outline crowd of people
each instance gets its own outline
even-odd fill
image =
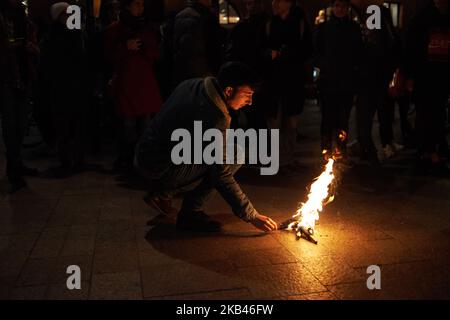
[[[60,166],[54,170],[54,177],[63,178],[83,170],[88,144],[95,149],[101,145],[99,123],[112,121],[117,142],[117,157],[113,164],[115,170],[128,172],[133,170],[136,144],[151,120],[160,111],[175,88],[187,79],[217,76],[220,67],[227,61],[239,61],[251,67],[260,80],[252,99],[252,107],[230,112],[232,127],[280,128],[280,170],[289,173],[298,166],[294,151],[299,138],[298,130],[305,101],[310,96],[317,96],[322,116],[321,131],[321,150],[324,158],[333,157],[347,165],[351,165],[347,143],[349,136],[349,120],[352,107],[356,107],[358,158],[376,167],[380,162],[405,146],[417,148],[417,165],[422,168],[442,168],[447,166],[449,153],[445,127],[448,122],[450,22],[448,0],[433,0],[413,18],[404,37],[394,25],[389,10],[382,6],[382,1],[372,1],[381,7],[382,28],[372,30],[366,27],[364,10],[357,21],[352,17],[350,0],[330,0],[331,15],[323,14],[312,24],[296,0],[273,0],[271,11],[266,10],[262,0],[244,0],[245,9],[239,23],[230,30],[220,26],[218,0],[188,0],[185,8],[159,21],[150,18],[149,7],[145,0],[103,0],[100,18],[94,31],[67,29],[67,2],[52,4],[50,14],[51,24],[45,27],[28,18],[21,0],[5,0],[0,3],[0,78],[2,127],[7,159],[7,176],[14,191],[26,186],[24,176],[37,175],[38,171],[25,165],[21,156],[21,148],[30,117],[34,119],[48,148],[57,150]],[[399,104],[402,138],[401,144],[393,139],[394,107]],[[372,135],[375,112],[378,116],[382,149],[377,151]],[[407,119],[414,104],[416,115],[415,126]]]

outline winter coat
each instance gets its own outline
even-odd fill
[[[355,93],[358,88],[358,84],[360,77],[360,69],[361,59],[363,52],[363,46],[361,32],[359,25],[347,17],[341,19],[333,16],[328,21],[318,26],[314,39],[315,46],[314,65],[320,69],[319,88],[323,94],[328,92],[339,93]]]
[[[267,36],[266,32],[268,19],[265,15],[260,14],[251,16],[247,19],[240,21],[232,30],[229,37],[226,55],[227,61],[239,61],[246,64],[252,68],[262,76],[267,72],[267,68],[271,58],[267,40]]]
[[[299,86],[303,87],[305,83],[306,79],[305,63],[310,59],[313,51],[311,30],[300,7],[294,6],[290,11],[286,19],[277,16],[273,16],[267,27],[268,31],[268,43],[269,49],[280,52],[280,56],[276,59],[272,61],[272,76],[275,81],[279,83],[285,84],[294,82]]]
[[[10,8],[5,4],[0,4],[0,84],[7,84],[16,88],[23,89],[27,89],[35,79],[35,66],[33,65],[32,56],[26,48],[27,41],[31,41],[28,30],[31,26],[26,16],[24,7],[20,6],[14,9]],[[13,27],[10,30],[9,25]]]
[[[197,77],[203,77],[217,74],[223,59],[223,48],[224,32],[220,26],[218,20],[215,15],[211,13],[209,9],[198,3],[192,2],[188,2],[188,6],[183,10],[177,14],[175,18],[173,36],[174,72],[174,83],[177,84],[184,80]]]
[[[395,71],[398,66],[401,55],[401,44],[400,39],[393,25],[391,15],[389,9],[382,7],[382,22],[381,29],[375,29],[373,30],[365,29],[363,58],[361,61],[360,73],[362,82],[361,84],[362,90],[368,90],[375,89],[387,90],[389,84],[393,77]]]
[[[136,30],[119,21],[112,24],[105,31],[105,53],[107,58],[113,66],[114,73],[112,81],[112,91],[117,103],[117,111],[120,117],[130,117],[143,116],[158,112],[161,108],[162,102],[158,85],[153,69],[153,65],[159,54],[156,34],[152,27],[148,24]],[[127,41],[134,38],[139,38],[142,42],[141,50],[133,51],[127,49]]]
[[[428,94],[430,90],[450,93],[450,70],[449,66],[450,52],[450,15],[442,15],[435,6],[431,4],[417,15],[412,21],[407,31],[404,63],[402,70],[407,78],[411,78],[415,80],[415,85],[416,93],[420,92],[424,94]]]
[[[54,22],[51,27],[49,33],[43,43],[40,62],[40,80],[44,85],[40,87],[47,91],[41,95],[48,95],[49,101],[53,112],[70,112],[85,108],[88,87],[86,83],[87,69],[87,62],[83,36],[81,31],[77,30],[70,30],[64,25],[58,22]]]

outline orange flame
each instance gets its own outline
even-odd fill
[[[297,220],[288,226],[289,231],[295,229],[300,237],[299,231],[300,227],[304,227],[305,229],[313,231],[317,220],[319,220],[319,214],[325,206],[334,200],[334,196],[330,195],[330,188],[335,176],[333,172],[334,158],[329,158],[324,170],[318,178],[311,184],[310,191],[308,195],[308,200],[298,208],[296,214],[292,217]]]

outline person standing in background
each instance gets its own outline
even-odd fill
[[[289,173],[295,169],[297,164],[294,155],[299,117],[303,111],[306,95],[306,83],[308,79],[308,74],[306,66],[307,61],[311,58],[313,49],[311,30],[306,20],[303,10],[297,6],[295,0],[272,0],[273,15],[267,26],[267,37],[269,52],[271,58],[269,87],[271,95],[270,100],[271,105],[267,110],[269,127],[274,128],[279,128],[281,137],[280,146],[280,158],[281,172]]]
[[[162,102],[156,78],[153,69],[153,65],[159,54],[155,30],[148,21],[144,13],[145,8],[144,0],[122,0],[121,5],[120,21],[114,23],[105,30],[105,53],[107,58],[113,66],[112,90],[121,124],[119,148],[119,155],[114,164],[114,169],[129,171],[133,168],[134,151],[135,145],[145,128],[151,116],[160,110]]]
[[[3,0],[0,5],[0,89],[3,137],[6,149],[7,166],[6,171],[11,187],[10,191],[14,192],[26,186],[23,176],[32,176],[37,175],[37,170],[25,166],[22,161],[21,154],[22,143],[26,132],[30,110],[29,97],[35,74],[32,66],[31,57],[39,52],[36,45],[29,36],[28,23],[24,7],[19,0]]]
[[[349,164],[346,148],[350,114],[359,79],[360,66],[363,49],[361,30],[358,24],[349,18],[350,0],[332,0],[332,17],[327,21],[319,25],[315,37],[315,66],[320,69],[319,89],[321,97],[322,122],[321,127],[322,150],[325,160],[332,156],[342,163]]]
[[[53,4],[50,11],[52,22],[49,33],[43,44],[40,65],[44,78],[41,80],[48,84],[46,88],[55,130],[56,143],[60,166],[52,173],[55,178],[64,178],[84,169],[85,141],[85,122],[88,86],[86,81],[87,71],[87,62],[85,50],[85,42],[81,30],[67,28],[67,21],[69,17],[67,13],[68,3],[63,2]]]
[[[450,23],[449,0],[430,0],[426,8],[419,12],[413,20],[407,32],[404,64],[401,70],[407,80],[406,84],[407,90],[413,94],[413,98],[416,103],[416,129],[418,149],[418,169],[427,171],[445,169],[449,158],[449,149],[445,134],[445,112],[450,91],[450,71],[449,67],[450,51]]]

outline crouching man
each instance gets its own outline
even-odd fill
[[[135,159],[135,164],[139,173],[151,182],[151,190],[144,200],[164,215],[173,212],[170,201],[175,194],[181,194],[183,198],[182,207],[178,214],[176,226],[178,230],[213,232],[220,230],[221,224],[210,217],[201,210],[203,206],[215,188],[231,207],[235,215],[259,229],[265,231],[277,230],[277,225],[272,219],[257,212],[234,178],[234,175],[241,165],[233,164],[197,164],[174,164],[171,158],[172,149],[176,144],[172,139],[172,133],[177,129],[186,129],[194,136],[194,121],[201,121],[203,130],[214,128],[220,130],[225,136],[225,130],[230,127],[230,120],[229,109],[237,110],[252,103],[252,95],[254,91],[255,79],[252,72],[246,65],[235,62],[229,62],[222,67],[217,78],[210,77],[186,80],[179,85],[168,99],[162,109],[151,122],[137,145]]]

